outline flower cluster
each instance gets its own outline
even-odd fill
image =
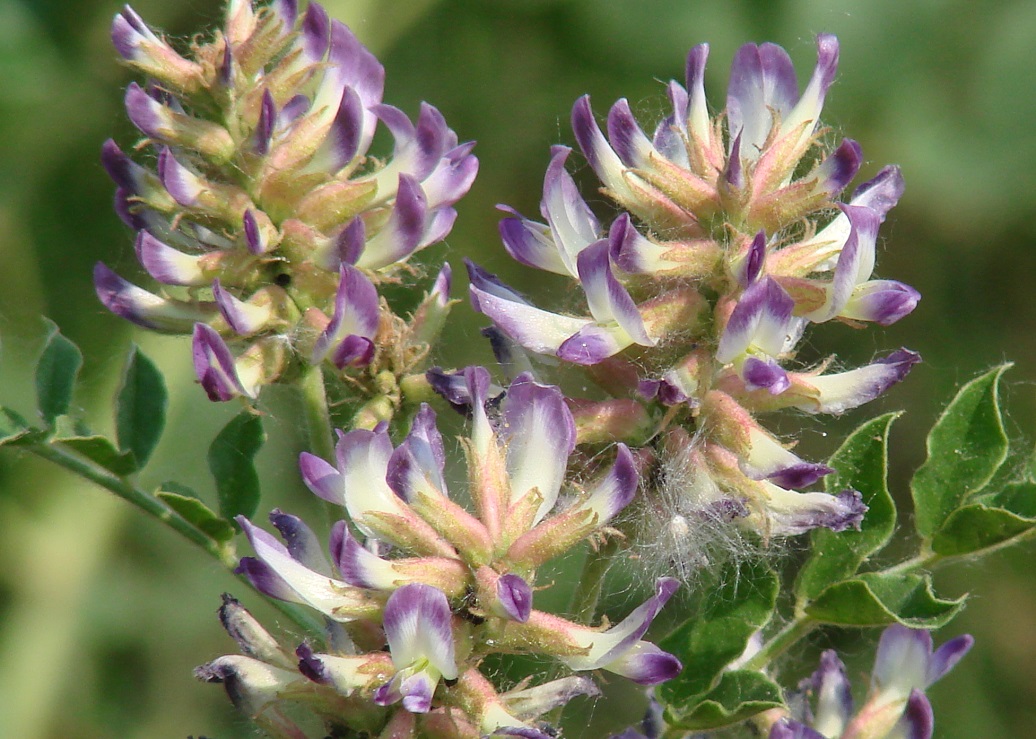
[[[780,719],[771,729],[768,739],[932,739],[934,722],[932,709],[924,691],[951,670],[973,645],[972,637],[965,635],[947,642],[933,652],[932,638],[927,631],[915,630],[897,624],[889,627],[882,634],[871,678],[871,687],[866,703],[855,713],[845,666],[832,649],[823,653],[818,670],[800,685],[800,694],[794,704],[794,718]]]
[[[555,146],[545,177],[540,222],[509,209],[499,228],[506,249],[518,262],[574,280],[586,297],[586,314],[572,315],[544,311],[477,265],[469,264],[471,303],[513,342],[535,355],[549,355],[582,367],[612,396],[641,399],[663,421],[657,425],[664,466],[688,470],[686,514],[721,509],[763,537],[793,535],[819,526],[838,531],[858,524],[866,508],[857,493],[800,493],[832,470],[803,460],[759,424],[755,415],[782,409],[838,414],[867,402],[904,377],[919,356],[903,348],[864,367],[832,373],[830,360],[808,367],[794,366],[796,347],[808,325],[836,320],[857,328],[867,321],[887,326],[912,311],[920,295],[900,282],[872,278],[879,227],[904,190],[899,169],[887,166],[843,203],[839,197],[861,167],[861,149],[852,139],[829,147],[819,116],[837,67],[838,43],[833,36],[818,37],[818,60],[811,78],[801,94],[788,53],[774,44],[745,45],[735,55],[724,112],[710,118],[703,85],[708,46],[694,47],[687,60],[686,87],[671,81],[668,91],[673,111],[649,137],[638,125],[625,99],[610,109],[604,135],[585,96],[575,103],[571,119],[577,142],[607,195],[624,210],[608,226],[599,221],[564,168],[571,150]]]
[[[139,164],[111,140],[103,146],[102,161],[117,186],[115,208],[136,234],[136,255],[144,270],[163,286],[157,294],[132,284],[101,263],[94,269],[97,294],[111,311],[147,329],[193,335],[194,364],[201,384],[213,401],[257,394],[262,385],[289,377],[304,366],[371,367],[371,377],[385,369],[398,377],[422,357],[448,305],[449,269],[447,265],[409,324],[380,301],[376,285],[398,279],[412,253],[447,236],[455,220],[454,203],[468,191],[478,167],[471,144],[460,144],[438,110],[424,103],[415,124],[401,110],[382,103],[384,68],[348,29],[312,1],[300,17],[295,0],[278,0],[257,9],[249,0],[229,1],[224,28],[207,41],[195,41],[184,57],[127,6],[114,18],[111,40],[127,65],[149,77],[144,86],[131,82],[124,99],[128,116],[145,138],[139,147],[152,151],[151,166]],[[368,153],[379,122],[394,138],[392,158],[383,162]]]
[[[654,594],[619,623],[595,629],[534,608],[537,569],[582,541],[609,536],[608,525],[633,498],[639,483],[634,458],[626,445],[617,445],[613,461],[579,485],[565,485],[568,462],[576,443],[575,422],[559,390],[519,375],[502,397],[491,397],[489,374],[484,368],[469,368],[458,374],[433,373],[429,380],[453,403],[467,408],[473,429],[465,442],[472,513],[449,496],[444,476],[444,445],[431,407],[422,405],[404,442],[394,447],[384,424],[373,430],[359,429],[340,435],[334,464],[305,452],[300,459],[301,475],[314,494],[344,509],[348,517],[331,527],[328,560],[312,531],[296,517],[275,510],[270,517],[286,544],[244,518],[238,519],[257,556],[242,559],[240,569],[263,594],[315,608],[333,624],[338,635],[319,651],[304,643],[287,665],[282,651],[245,646],[246,656],[223,657],[200,669],[201,677],[227,682],[232,695],[252,716],[285,716],[271,707],[321,687],[320,712],[332,722],[360,730],[382,720],[412,728],[392,736],[476,737],[486,735],[547,737],[532,720],[575,695],[596,693],[592,681],[576,676],[500,693],[478,668],[485,657],[496,652],[551,656],[574,672],[606,670],[650,686],[675,676],[682,667],[677,659],[642,638],[676,588],[673,578],[658,579]],[[334,710],[334,695],[350,706],[361,701],[364,709]]]

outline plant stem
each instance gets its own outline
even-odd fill
[[[589,551],[584,562],[580,579],[573,594],[569,610],[573,618],[578,622],[589,624],[595,616],[605,577],[619,548],[618,538],[612,537],[597,548]]]
[[[321,366],[312,366],[305,371],[299,384],[302,395],[303,409],[310,451],[330,462],[335,459],[335,449],[332,426]]]
[[[77,455],[58,444],[39,443],[23,447],[31,453],[56,465],[113,493],[171,528],[192,543],[199,546],[232,573],[237,568],[238,560],[232,547],[221,545],[180,517],[170,508],[150,494],[102,467]],[[323,633],[323,625],[308,612],[291,603],[270,599],[271,603],[300,627],[310,633],[317,635]],[[238,579],[254,588],[249,580],[242,575],[237,575]]]
[[[763,645],[759,652],[746,662],[743,667],[750,670],[761,670],[816,628],[818,624],[806,615],[801,615],[786,624],[782,629]]]

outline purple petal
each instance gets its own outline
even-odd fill
[[[384,628],[394,665],[401,669],[416,663],[420,660],[427,660],[447,679],[455,679],[458,674],[455,658],[450,606],[446,597],[439,589],[423,584],[407,584],[394,591],[385,605],[383,620]]]
[[[835,495],[824,493],[803,493],[787,490],[774,485],[768,489],[770,494],[767,503],[768,531],[775,536],[794,536],[818,528],[827,528],[836,532],[858,527],[867,509],[858,491],[847,490]]]
[[[127,5],[114,16],[111,28],[111,38],[113,45],[119,54],[128,61],[137,59],[139,43],[146,40],[157,41],[157,38],[140,17],[132,8]]]
[[[598,322],[605,323],[614,320],[634,342],[643,346],[654,346],[657,342],[648,335],[637,307],[627,291],[612,273],[609,255],[609,241],[601,240],[583,250],[579,255],[577,261],[579,277],[584,288],[591,313]]]
[[[532,589],[526,581],[517,575],[511,574],[505,574],[500,577],[497,584],[497,597],[504,610],[512,620],[522,623],[527,622],[531,613],[533,594]]]
[[[94,268],[93,276],[96,294],[103,305],[113,313],[145,328],[161,331],[188,332],[196,322],[211,318],[212,310],[205,307],[164,299],[125,280],[99,261]]]
[[[507,464],[511,485],[512,504],[536,489],[543,498],[533,523],[540,521],[554,506],[565,475],[569,456],[575,448],[576,431],[574,420],[561,392],[557,387],[542,385],[533,381],[529,375],[522,374],[509,387],[504,413],[503,426],[506,430]]]
[[[968,652],[974,644],[974,638],[969,635],[962,635],[943,644],[933,653],[928,665],[926,673],[926,687],[930,686],[949,672]]]
[[[305,483],[314,494],[327,501],[339,505],[344,505],[343,478],[336,468],[318,456],[303,451],[299,458],[299,465],[301,474]]]
[[[902,380],[921,359],[920,354],[906,349],[899,349],[869,365],[841,373],[807,378],[806,382],[818,390],[819,394],[815,404],[808,402],[802,403],[797,407],[810,413],[820,412],[838,414],[866,403],[884,393],[888,388]]]
[[[900,282],[889,280],[874,280],[861,284],[852,294],[840,314],[844,318],[875,322],[883,326],[888,326],[912,312],[921,298],[920,293],[912,287]]]
[[[810,678],[811,687],[816,701],[814,725],[837,728],[832,733],[841,733],[841,729],[846,725],[853,711],[853,701],[851,693],[851,686],[847,677],[844,665],[834,650],[825,650],[821,656],[819,667]]]
[[[387,584],[380,575],[385,563],[375,554],[364,548],[351,534],[345,521],[338,521],[333,525],[330,536],[330,552],[333,560],[340,573],[343,580],[351,585],[368,589],[384,589]]]
[[[327,166],[333,171],[337,171],[349,164],[358,154],[364,134],[366,119],[362,100],[353,88],[347,87],[344,91],[339,108],[324,145],[328,148],[330,156]]]
[[[341,263],[355,265],[360,258],[366,245],[366,232],[365,223],[362,217],[358,216],[350,221],[337,237],[337,248]]]
[[[883,168],[875,177],[859,186],[854,193],[849,204],[867,207],[878,213],[882,222],[889,210],[897,204],[904,191],[904,181],[899,167],[891,165]]]
[[[777,395],[782,393],[790,387],[790,381],[784,369],[772,359],[762,359],[755,357],[749,357],[745,360],[742,370],[742,374],[747,390],[765,389],[772,395]]]
[[[584,249],[599,239],[600,226],[597,220],[581,195],[574,181],[565,169],[565,163],[571,150],[567,147],[553,146],[551,161],[546,171],[541,211],[549,223],[554,247],[565,267],[565,273],[576,276],[575,260]]]
[[[101,161],[103,166],[111,179],[121,188],[133,194],[139,194],[144,186],[144,179],[147,173],[145,169],[131,160],[112,139],[107,139],[102,146]]]
[[[330,574],[330,568],[322,550],[322,546],[313,531],[298,517],[285,513],[278,509],[274,509],[269,515],[270,521],[277,529],[285,541],[288,551],[292,557],[307,567],[315,571]]]
[[[249,397],[255,397],[255,388],[245,388],[238,374],[233,355],[217,332],[206,324],[198,323],[195,327],[192,342],[192,352],[194,368],[198,379],[210,400],[217,402],[225,402],[242,395]]]
[[[163,243],[146,231],[140,231],[134,244],[139,262],[153,278],[165,284],[197,287],[208,284],[211,278],[201,265],[197,256],[186,254]]]
[[[385,226],[366,242],[366,246],[356,262],[357,266],[368,269],[378,269],[405,259],[416,250],[424,234],[427,212],[427,200],[419,182],[408,174],[399,174],[396,198],[392,212]]]
[[[685,70],[686,89],[689,97],[686,116],[689,133],[696,139],[703,139],[709,132],[709,118],[704,88],[704,74],[709,51],[709,45],[704,43],[692,48],[688,55]]]
[[[609,112],[607,122],[608,138],[615,152],[624,165],[633,168],[644,168],[650,165],[650,155],[653,149],[652,145],[636,121],[626,99],[622,98],[613,105]]]
[[[167,146],[159,152],[158,163],[158,174],[162,184],[175,201],[186,208],[195,206],[204,188],[199,177],[178,161]]]
[[[639,642],[617,659],[609,663],[605,668],[627,678],[640,685],[652,686],[676,677],[683,669],[682,663],[673,655],[648,642]]]
[[[523,299],[519,294],[501,282],[497,278],[466,259],[470,283],[470,294],[472,306],[478,311],[486,315],[505,333],[524,347],[536,353],[545,354],[556,354],[568,339],[593,322],[589,319],[580,319],[551,313],[536,308]],[[570,353],[578,357],[580,353],[578,346]],[[606,354],[590,362],[598,361],[611,354]],[[611,352],[619,351],[623,346]]]
[[[260,156],[266,156],[269,152],[277,116],[276,105],[272,94],[269,89],[265,89],[262,99],[259,118],[253,136],[253,146],[256,153]]]
[[[801,723],[787,718],[781,718],[772,726],[767,739],[827,739],[824,735]]]
[[[782,351],[795,303],[784,289],[771,277],[765,277],[747,288],[732,312],[719,343],[716,354],[718,361],[729,362],[747,350],[751,345],[755,345],[771,356],[779,355]]]
[[[271,568],[265,563],[258,559],[251,557],[242,557],[234,572],[245,577],[257,591],[276,599],[289,602],[304,603],[290,586]]]
[[[826,465],[815,463],[802,462],[802,463],[786,467],[770,474],[765,478],[786,489],[798,489],[808,487],[824,476],[830,474],[835,471]]]
[[[297,647],[295,653],[299,660],[298,665],[299,672],[309,679],[320,684],[331,684],[332,680],[330,673],[322,662],[315,654],[309,644],[304,642]]]
[[[572,111],[571,121],[574,133],[581,150],[600,180],[621,201],[629,198],[630,190],[624,179],[626,168],[606,140],[594,118],[589,97],[585,95],[577,100]]]
[[[749,44],[742,46],[734,56],[728,85],[727,108],[728,127],[731,137],[740,137],[747,150],[746,155],[752,159],[756,158],[769,133],[772,124],[771,109],[783,119],[798,99],[798,86],[793,65],[785,50],[779,46],[767,43],[760,46]]]
[[[349,264],[343,263],[339,267],[340,279],[335,301],[335,311],[331,321],[316,342],[313,353],[313,361],[318,362],[330,355],[336,366],[342,368],[351,364],[366,364],[374,354],[372,340],[377,330],[380,314],[378,295],[375,287],[362,272]]]
[[[403,501],[411,501],[416,494],[422,493],[437,496],[446,495],[446,485],[443,475],[445,456],[442,439],[436,426],[434,411],[426,404],[422,404],[413,421],[411,431],[404,442],[394,451],[389,459],[386,482]]]
[[[163,130],[166,126],[167,113],[162,104],[150,96],[135,82],[131,82],[126,91],[124,98],[124,103],[129,119],[141,132],[150,137],[163,138]]]
[[[760,230],[753,239],[747,254],[738,271],[738,282],[745,289],[757,281],[765,261],[767,241],[765,232]]]
[[[248,250],[254,255],[259,256],[266,252],[268,246],[265,241],[254,211],[248,208],[244,213],[242,221],[244,233]]]
[[[817,171],[820,188],[832,197],[837,196],[857,174],[862,163],[862,149],[856,141],[849,139],[845,139],[838,148],[827,157]]]
[[[435,169],[422,183],[430,209],[440,209],[454,204],[470,190],[479,170],[479,161],[471,152],[474,143],[465,143],[447,152],[438,163]]]
[[[308,58],[313,61],[321,61],[326,54],[330,44],[330,19],[322,6],[315,2],[309,4],[301,26],[302,36],[302,46]]]
[[[620,442],[617,446],[616,461],[604,476],[588,490],[589,496],[583,505],[597,513],[597,526],[603,526],[628,505],[634,499],[639,483],[639,476],[634,458],[628,447]]]
[[[473,407],[481,408],[487,399],[490,385],[490,376],[488,370],[480,366],[470,366],[459,372],[447,373],[438,368],[433,368],[425,374],[433,390],[451,405],[457,411],[469,417],[472,413]]]
[[[909,696],[903,713],[890,735],[910,739],[931,739],[934,731],[934,715],[931,705],[923,691],[919,689],[914,689]]]

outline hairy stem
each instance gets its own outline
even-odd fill
[[[312,366],[305,371],[299,384],[302,395],[303,409],[310,452],[332,462],[335,457],[335,448],[333,430],[321,366]]]
[[[744,669],[761,670],[816,628],[818,624],[809,617],[803,614],[795,618],[787,624],[776,634],[763,645],[759,652],[744,664]]]
[[[590,624],[595,616],[605,577],[614,560],[614,556],[619,550],[618,538],[612,537],[596,548],[589,551],[583,565],[581,576],[572,597],[569,610],[575,621]]]

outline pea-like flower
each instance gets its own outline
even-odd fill
[[[947,642],[934,651],[931,636],[928,632],[895,624],[885,629],[879,642],[867,701],[856,712],[844,665],[833,650],[824,651],[818,670],[800,685],[802,700],[795,701],[798,716],[777,721],[769,735],[770,739],[932,739],[934,718],[925,690],[949,672],[971,648],[974,640],[967,634]]]
[[[857,328],[867,321],[887,325],[911,312],[920,295],[903,283],[873,278],[879,227],[904,190],[899,169],[887,166],[844,201],[839,199],[862,165],[861,147],[850,139],[828,148],[819,117],[837,66],[839,46],[834,36],[821,35],[815,70],[801,93],[789,55],[775,44],[745,45],[734,57],[724,112],[711,118],[703,85],[708,46],[695,47],[687,58],[686,87],[672,81],[667,88],[673,112],[649,135],[641,129],[624,99],[612,106],[603,131],[586,96],[576,102],[571,117],[576,140],[607,195],[623,210],[607,225],[596,216],[565,169],[571,150],[555,146],[544,180],[539,222],[504,206],[500,232],[506,250],[520,263],[573,280],[585,296],[586,310],[565,314],[542,309],[477,265],[468,264],[472,305],[492,320],[498,332],[533,355],[547,355],[583,367],[612,397],[637,399],[657,408],[665,426],[694,430],[682,443],[661,445],[683,459],[663,461],[670,468],[703,465],[686,485],[699,499],[678,506],[682,517],[721,504],[742,524],[766,537],[798,534],[819,526],[839,530],[858,525],[865,510],[858,493],[801,492],[831,470],[801,459],[757,422],[754,415],[791,407],[810,413],[841,413],[869,401],[903,378],[920,357],[904,348],[861,368],[838,371],[830,359],[813,366],[795,366],[798,345],[810,326],[836,320]]]
[[[201,384],[213,401],[255,396],[263,385],[292,376],[295,368],[326,363],[338,372],[380,363],[397,374],[413,370],[405,363],[433,338],[424,318],[405,323],[379,300],[377,285],[399,277],[410,255],[448,236],[457,214],[453,206],[470,188],[478,167],[471,143],[460,143],[437,109],[423,103],[415,124],[400,110],[383,103],[384,68],[343,23],[330,19],[319,3],[310,3],[300,16],[294,0],[280,0],[257,8],[248,0],[231,0],[223,28],[206,41],[196,40],[184,57],[127,6],[113,20],[111,40],[127,65],[149,77],[145,84],[130,83],[125,100],[128,116],[145,138],[137,149],[153,153],[140,164],[111,140],[103,146],[102,161],[117,186],[115,210],[137,234],[136,253],[142,268],[161,286],[157,292],[138,287],[99,263],[94,274],[98,297],[113,312],[151,331],[193,334],[194,363]],[[369,149],[379,124],[394,140],[391,157],[375,158]],[[425,303],[439,303],[449,289],[448,267],[442,274]],[[377,348],[393,345],[382,359]]]
[[[395,446],[386,425],[340,434],[333,462],[304,452],[299,459],[303,480],[317,496],[342,508],[346,518],[332,526],[326,550],[301,519],[275,509],[269,518],[284,542],[243,517],[237,518],[256,555],[243,558],[238,571],[267,596],[312,607],[350,635],[355,647],[343,653],[302,648],[303,675],[351,699],[365,698],[371,706],[420,714],[430,736],[442,713],[456,712],[480,733],[504,736],[544,736],[534,719],[575,695],[595,692],[592,682],[576,676],[500,694],[477,668],[483,659],[494,652],[545,654],[576,673],[606,670],[648,686],[670,679],[681,670],[680,661],[644,639],[649,626],[678,586],[671,577],[658,580],[654,595],[610,629],[585,626],[536,608],[537,573],[541,566],[588,538],[595,542],[620,534],[608,527],[635,496],[640,481],[633,455],[623,443],[616,446],[612,459],[575,484],[567,474],[577,435],[574,417],[559,389],[520,374],[506,389],[495,389],[485,368],[471,367],[459,373],[431,372],[430,384],[471,415],[471,433],[461,441],[467,453],[470,509],[456,501],[446,482],[444,444],[432,408],[423,404],[414,417],[409,434]],[[389,662],[370,658],[387,641]],[[282,669],[281,653],[264,647]]]

